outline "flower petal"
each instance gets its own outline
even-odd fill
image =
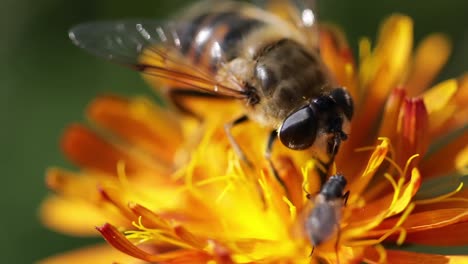
[[[138,147],[153,155],[158,161],[162,161],[168,164],[173,162],[175,152],[182,140],[182,132],[179,124],[173,113],[163,110],[146,99],[142,98],[137,98],[130,100],[114,96],[103,96],[95,99],[89,106],[87,111],[87,115],[91,120],[107,130],[118,135],[129,143]]]
[[[389,93],[396,86],[401,83],[403,74],[407,66],[412,47],[413,37],[413,27],[412,20],[406,16],[396,14],[387,19],[384,23],[379,34],[379,38],[374,52],[362,60],[360,71],[361,86],[365,87],[367,93],[364,100],[358,110],[352,124],[352,138],[354,139],[344,146],[346,150],[344,155],[350,157],[353,149],[367,145],[372,144],[371,140],[373,139],[372,133],[383,104]]]
[[[69,252],[64,253],[50,257],[46,259],[39,261],[38,264],[61,264],[65,263],[70,264],[84,264],[82,263],[91,264],[114,263],[136,263],[138,260],[128,255],[118,251],[111,247],[107,245],[95,245]]]
[[[418,46],[414,55],[412,68],[408,79],[405,84],[410,97],[411,96],[416,96],[429,87],[431,83],[440,71],[447,61],[452,49],[450,40],[444,34],[433,34],[426,37]]]
[[[82,168],[106,172],[112,175],[116,175],[117,164],[122,161],[125,165],[127,175],[131,175],[139,171],[149,171],[158,172],[158,174],[167,174],[169,170],[157,163],[154,159],[150,160],[140,153],[136,153],[117,144],[113,144],[85,126],[79,124],[75,124],[68,127],[63,136],[61,143],[62,149],[67,157],[74,163]]]
[[[396,263],[415,264],[419,264],[423,263],[428,264],[460,264],[467,263],[468,259],[468,256],[452,256],[444,255],[428,254],[411,252],[407,251],[393,250],[387,250],[387,259],[389,263]]]
[[[462,246],[468,244],[468,236],[464,234],[468,234],[468,222],[463,222],[457,223],[439,228],[435,228],[426,230],[421,232],[414,232],[407,235],[405,242],[425,245],[440,246]]]
[[[386,137],[392,139],[395,137],[396,128],[398,123],[399,114],[401,109],[402,104],[407,97],[405,89],[397,87],[391,92],[386,102],[384,113],[382,120],[385,120],[385,122],[382,122],[378,135],[382,137]]]
[[[468,74],[465,74],[457,80],[450,80],[440,83],[433,88],[427,91],[429,92],[432,90],[440,91],[433,96],[435,100],[439,100],[439,102],[434,105],[439,106],[436,111],[432,111],[430,118],[431,122],[430,131],[431,138],[439,138],[452,133],[460,129],[466,128],[468,112]],[[455,88],[456,92],[452,92]]]
[[[40,208],[40,217],[43,224],[50,228],[59,232],[75,236],[94,236],[99,235],[93,227],[97,223],[105,223],[108,219],[104,213],[100,209],[85,201],[74,199],[68,199],[61,197],[51,196],[44,200]]]
[[[423,155],[429,146],[429,139],[427,131],[428,125],[428,114],[423,100],[419,98],[405,99],[401,107],[397,128],[398,135],[394,141],[396,153],[396,157],[395,158],[398,165],[403,166],[409,158],[415,154]]]
[[[420,166],[421,172],[425,178],[430,178],[434,177],[447,175],[454,172],[456,170],[457,164],[456,165],[457,160],[456,158],[459,153],[468,145],[468,133],[462,133],[462,135],[445,144],[442,148],[429,155],[423,159]]]
[[[359,98],[357,89],[356,68],[350,47],[348,45],[344,33],[336,27],[324,25],[320,30],[320,53],[326,65],[337,79],[339,84],[347,88],[355,102],[354,102],[357,106]]]
[[[96,228],[102,234],[106,241],[118,250],[136,258],[151,262],[178,263],[188,263],[185,261],[189,261],[192,263],[205,263],[212,258],[204,252],[195,250],[181,250],[158,254],[152,254],[144,251],[136,246],[132,243],[121,233],[113,226],[109,224],[105,224],[104,226]]]
[[[451,209],[442,209],[430,211],[420,212],[410,214],[401,226],[409,233],[412,232],[417,232],[439,228],[450,225],[460,222],[468,222],[468,212],[466,208],[453,208]],[[391,218],[384,221],[377,229],[389,229],[395,225],[400,219],[395,218]]]

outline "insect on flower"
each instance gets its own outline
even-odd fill
[[[330,238],[335,232],[338,232],[336,244],[334,245],[338,245],[339,235],[339,224],[341,217],[341,210],[346,203],[349,195],[349,191],[344,193],[344,189],[346,186],[347,182],[344,176],[340,174],[335,174],[328,179],[326,183],[322,187],[320,193],[314,198],[314,207],[306,217],[305,226],[305,230],[314,247],[319,245]]]
[[[265,157],[270,161],[271,148],[277,137],[289,149],[302,150],[315,145],[333,157],[337,152],[342,141],[347,139],[347,128],[353,114],[353,101],[346,89],[338,86],[322,61],[317,48],[317,26],[315,22],[312,4],[299,4],[294,1],[266,1],[256,6],[251,4],[225,1],[206,1],[195,5],[182,14],[169,21],[138,20],[88,23],[76,26],[69,32],[69,36],[76,45],[98,56],[130,67],[157,80],[159,84],[157,88],[166,92],[168,97],[182,112],[194,114],[192,110],[182,102],[188,97],[208,97],[218,99],[238,99],[245,107],[245,114],[226,124],[225,128],[231,144],[238,155],[245,159],[231,132],[232,127],[250,119],[272,130],[266,146]],[[281,11],[287,10],[286,16],[267,8],[272,2],[283,7]]]

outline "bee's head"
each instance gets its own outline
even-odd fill
[[[327,148],[328,153],[335,155],[338,149],[341,140],[345,140],[347,136],[343,131],[343,124],[346,118],[349,122],[353,115],[353,102],[348,92],[342,88],[333,89],[330,94],[323,95],[315,98],[312,98],[308,104],[295,110],[286,117],[278,131],[278,135],[281,142],[286,146],[295,150],[302,150],[311,147],[314,143],[318,134],[323,135],[331,135]]]
[[[315,140],[319,124],[319,119],[316,110],[308,104],[296,110],[286,117],[278,131],[278,136],[280,140],[283,144],[289,148],[296,150],[302,150],[308,148],[313,145]]]

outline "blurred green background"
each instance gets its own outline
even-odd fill
[[[0,192],[1,220],[2,233],[0,243],[1,263],[31,263],[47,256],[83,245],[97,242],[102,239],[81,239],[64,236],[43,228],[37,219],[37,208],[48,192],[44,184],[44,170],[51,165],[69,166],[58,149],[58,140],[63,129],[68,123],[83,120],[83,109],[90,100],[99,93],[110,92],[128,95],[149,94],[149,90],[137,74],[88,55],[72,45],[67,36],[67,31],[71,26],[84,21],[104,19],[119,19],[133,17],[166,17],[189,1],[178,0],[162,1],[153,0],[127,1],[104,0],[100,1],[83,0],[79,1],[51,0],[3,0],[0,10],[0,61],[0,148],[1,179],[3,188]],[[457,76],[468,69],[468,1],[450,0],[407,1],[343,0],[322,0],[320,14],[322,20],[332,21],[343,26],[354,48],[358,36],[375,36],[378,25],[386,15],[396,11],[411,15],[415,21],[416,40],[431,32],[440,31],[447,33],[454,42],[454,53],[440,79]]]

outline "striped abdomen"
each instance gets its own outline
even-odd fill
[[[216,72],[220,61],[229,61],[238,56],[240,51],[239,46],[244,37],[260,26],[264,25],[264,21],[254,18],[248,17],[240,12],[240,10],[230,10],[228,11],[202,14],[195,17],[189,21],[183,24],[179,32],[181,41],[180,45],[182,54],[195,65],[198,65],[211,71]]]

